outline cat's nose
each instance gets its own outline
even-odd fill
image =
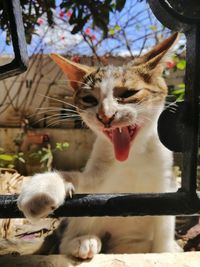
[[[100,122],[104,124],[105,128],[107,128],[111,127],[111,124],[115,117],[115,115],[116,113],[111,116],[112,117],[107,116],[103,110],[101,108],[96,115],[97,118]]]

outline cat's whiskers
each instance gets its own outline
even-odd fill
[[[80,116],[78,115],[72,114],[74,115],[70,114],[72,115],[68,114],[53,114],[53,115],[45,117],[45,119],[51,120],[49,119],[53,118],[57,118],[56,117],[61,119],[66,118],[74,118],[79,117],[80,119]]]
[[[166,101],[165,103],[164,110],[171,108],[169,109],[172,110],[176,111],[178,106],[177,103],[177,101],[172,102]]]
[[[58,124],[58,123],[62,123],[66,121],[73,121],[75,120],[78,121],[76,120],[81,121],[83,120],[79,117],[76,118],[66,117],[59,118],[61,117],[57,118],[52,118],[47,121],[47,127]]]
[[[75,117],[81,117],[77,114],[52,114],[54,115],[50,115],[45,118],[48,119],[55,117],[61,117],[59,118],[66,117],[72,117],[70,118]]]
[[[53,106],[51,107],[47,107],[35,108],[38,110],[50,110],[48,109],[55,110],[64,110],[72,112],[70,111],[74,112],[78,112],[74,110],[69,108],[68,109],[63,107],[58,107],[54,106],[56,107]]]
[[[50,118],[55,119],[57,118],[63,120],[61,119],[69,118],[73,118],[74,121],[75,118],[79,118],[81,117],[77,114],[70,114],[72,115],[68,114],[69,115],[63,114],[55,114],[47,116],[46,116],[34,122],[34,124],[36,124],[42,121],[48,120],[48,121],[52,119]]]
[[[178,106],[177,105],[177,100],[173,101],[174,102],[168,101],[166,99],[165,104],[172,105]]]
[[[87,85],[87,83],[80,81],[76,80],[72,80],[67,79],[63,80],[59,80],[54,83],[56,84],[60,84],[58,83],[65,84],[66,86],[66,82],[70,82],[68,83],[73,82],[74,82],[84,85],[88,86]]]
[[[76,110],[80,110],[81,112],[85,112],[85,111],[76,106],[72,104],[59,99],[53,97],[47,96],[40,94],[38,94],[46,98],[51,99],[58,102],[72,107],[76,109]]]
[[[63,118],[58,120],[55,118],[51,120],[51,123],[47,123],[47,127],[53,126],[61,122],[68,121],[74,121],[74,119],[72,119],[69,117],[67,118]],[[82,121],[82,119],[78,117],[77,118],[76,120],[78,120]]]
[[[71,113],[76,114],[78,114],[77,111],[76,111],[69,109],[59,109],[61,108],[55,109],[48,108],[45,110],[41,110],[43,111],[38,112],[35,114],[31,114],[27,117],[31,118],[37,116],[35,115],[40,115],[44,114],[44,115],[46,114],[47,116],[48,112],[56,112],[57,110],[58,114],[62,115],[60,114],[63,114],[60,112],[66,111],[68,115],[69,114]]]

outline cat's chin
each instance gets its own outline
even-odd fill
[[[131,146],[131,144],[135,138],[140,128],[140,126],[136,125],[128,125],[130,126],[126,126],[118,128],[119,127],[113,128],[107,128],[103,129],[103,133],[107,136],[112,143],[114,147],[115,158],[119,161],[124,161],[128,159],[129,154]]]

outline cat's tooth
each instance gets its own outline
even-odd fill
[[[122,133],[122,130],[119,126],[119,132]]]

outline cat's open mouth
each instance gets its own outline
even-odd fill
[[[114,148],[115,154],[116,159],[120,161],[125,161],[128,157],[131,145],[131,143],[134,139],[140,127],[137,125],[131,125],[123,127],[119,128],[115,128],[105,129],[103,131],[106,136],[110,139],[113,144]]]

